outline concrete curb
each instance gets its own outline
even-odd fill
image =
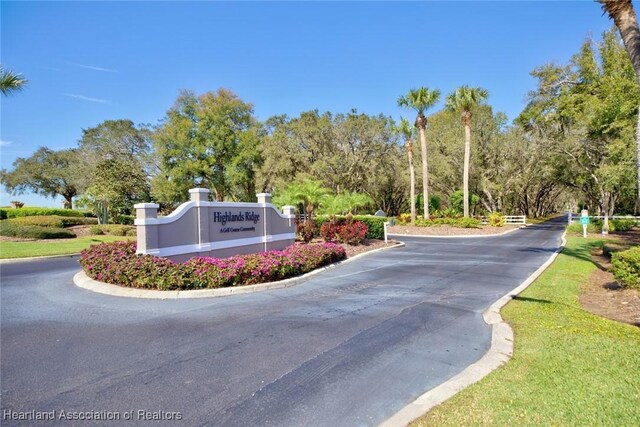
[[[301,276],[274,282],[235,287],[213,289],[164,291],[156,290],[131,288],[110,284],[92,279],[87,276],[83,270],[74,275],[73,281],[76,286],[98,293],[114,296],[134,298],[163,299],[180,299],[209,298],[251,293],[290,287],[306,281],[311,277],[324,271],[337,268],[342,265],[376,252],[405,246],[404,242],[399,242],[392,246],[380,248],[367,252],[359,254],[353,257],[312,271]]]
[[[72,254],[56,255],[44,256],[32,257],[16,258],[0,259],[0,265],[2,264],[22,262],[38,261],[41,260],[54,259],[69,258],[80,255],[80,253],[74,253]]]
[[[408,237],[431,238],[449,239],[466,238],[482,238],[502,236],[513,232],[522,229],[526,228],[526,225],[519,227],[504,231],[504,232],[496,234],[490,234],[468,235],[453,235],[449,236],[433,235],[422,235],[404,234],[400,234],[388,233],[387,236],[398,237]]]
[[[513,356],[513,344],[514,338],[513,331],[509,325],[504,322],[500,314],[501,308],[532,284],[553,262],[566,244],[566,230],[562,236],[561,246],[554,252],[544,264],[516,288],[506,294],[488,308],[483,314],[484,322],[492,326],[492,333],[491,346],[485,355],[478,361],[470,365],[456,376],[428,391],[381,424],[380,427],[391,427],[406,426],[411,422],[472,384],[478,381],[508,361]]]

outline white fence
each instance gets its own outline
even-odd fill
[[[616,215],[612,216],[609,216],[609,220],[633,220],[636,225],[640,225],[640,216],[625,216]],[[574,221],[579,221],[580,215],[569,212],[568,215],[568,223],[570,224]],[[592,219],[597,219],[604,220],[604,216],[596,216],[590,215],[589,218]]]
[[[526,215],[506,215],[504,216],[506,225],[507,224],[520,225],[526,225],[526,219],[527,219]],[[487,217],[483,216],[482,217],[482,224],[484,225],[488,224],[488,222]]]

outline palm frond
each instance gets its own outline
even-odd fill
[[[465,85],[458,88],[452,93],[448,95],[445,104],[445,108],[452,111],[468,111],[481,104],[488,98],[488,93],[485,89],[477,87],[472,87]]]
[[[21,74],[15,73],[3,67],[0,67],[0,92],[6,96],[14,92],[22,90],[26,85],[27,81]]]
[[[434,106],[438,101],[440,97],[440,91],[436,89],[432,90],[426,87],[420,87],[417,89],[412,89],[405,95],[398,98],[398,106],[410,109],[416,110],[419,115],[423,115],[425,111]]]

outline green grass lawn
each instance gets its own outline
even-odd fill
[[[567,247],[539,279],[502,310],[502,316],[515,330],[515,349],[513,358],[505,365],[436,408],[415,422],[412,426],[475,426],[479,425],[494,426],[528,425],[533,426],[625,426],[640,425],[640,328],[608,320],[585,311],[581,308],[578,299],[579,290],[596,266],[590,261],[590,248],[601,244],[600,239],[585,239],[578,237],[568,237]]]
[[[121,240],[133,239],[133,237],[125,237],[100,235],[98,236],[90,236],[61,240],[57,240],[54,242],[49,242],[45,240],[17,242],[0,242],[0,259],[19,258],[54,255],[72,254],[77,253],[91,245],[106,242],[111,242]]]

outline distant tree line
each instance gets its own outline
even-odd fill
[[[538,82],[521,114],[511,125],[504,114],[494,112],[483,89],[463,86],[447,96],[445,108],[432,114],[425,113],[436,104],[441,93],[424,87],[407,92],[396,103],[416,113],[416,118],[395,123],[390,116],[364,114],[354,110],[345,113],[306,111],[294,117],[279,114],[261,122],[255,116],[253,106],[225,88],[199,95],[183,90],[158,125],[135,125],[131,120],[110,120],[82,131],[76,147],[58,151],[42,147],[29,157],[16,159],[11,170],[0,171],[0,182],[14,195],[30,191],[46,196],[63,196],[66,208],[75,203],[93,209],[103,221],[117,221],[132,213],[132,205],[144,201],[157,201],[166,212],[188,199],[188,188],[207,187],[215,200],[250,201],[260,192],[300,197],[303,188],[321,188],[339,199],[343,212],[354,197],[367,202],[358,212],[381,209],[391,215],[407,212],[429,215],[435,209],[455,209],[468,216],[497,211],[534,217],[581,205],[596,211],[631,213],[638,209],[637,199],[634,132],[637,122],[640,93],[632,65],[619,38],[612,29],[598,41],[587,39],[568,64],[545,64],[531,72]],[[415,180],[414,165],[421,165],[422,179]],[[306,183],[295,188],[287,188],[291,182]]]

